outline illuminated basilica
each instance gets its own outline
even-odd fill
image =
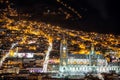
[[[81,73],[85,74],[86,73],[109,73],[111,71],[115,71],[116,73],[120,73],[120,69],[119,67],[120,65],[116,64],[111,63],[113,64],[112,65],[108,64],[107,60],[106,60],[102,54],[96,54],[94,48],[93,44],[91,47],[91,50],[89,54],[88,55],[84,54],[68,54],[67,42],[64,38],[61,42],[60,49],[60,57],[59,72],[60,76],[76,75],[80,75]]]

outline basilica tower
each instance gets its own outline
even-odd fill
[[[60,49],[60,62],[59,71],[62,72],[66,73],[67,71],[68,57],[68,53],[67,44],[67,40],[64,38],[65,39],[61,40]]]
[[[89,56],[90,63],[89,66],[91,66],[92,70],[92,72],[96,72],[96,67],[98,62],[97,61],[97,53],[96,55],[93,43],[91,46],[91,50]]]

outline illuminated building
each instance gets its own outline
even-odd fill
[[[88,55],[84,54],[68,54],[67,42],[64,38],[61,42],[60,49],[60,60],[59,71],[59,75],[60,77],[73,76],[80,76],[81,74],[92,73],[96,74],[97,73],[110,73],[110,71],[115,71],[116,73],[120,73],[120,71],[119,64],[116,64],[112,63],[112,65],[107,62],[107,61],[102,54],[96,54],[94,48],[93,44],[91,47],[91,50],[89,54]]]

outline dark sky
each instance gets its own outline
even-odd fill
[[[94,2],[95,0],[90,0],[92,1],[94,1],[90,3],[92,10],[90,11],[91,10],[87,11],[91,14],[89,16],[92,22],[92,16],[94,18],[93,21],[93,25],[95,21],[96,25],[94,26],[97,27],[97,26],[101,28],[99,29],[102,30],[106,32],[109,31],[115,33],[119,33],[119,28],[118,30],[119,26],[119,15],[120,17],[119,13],[119,9],[118,5],[120,5],[116,2],[115,2],[108,0],[110,1],[104,0],[96,0],[97,2]],[[96,12],[93,11],[96,10]]]
[[[81,28],[79,27],[75,27],[73,28],[79,29],[79,28],[81,29],[82,27],[83,30],[94,31],[102,33],[109,33],[120,34],[120,30],[118,29],[120,25],[119,21],[120,16],[119,11],[119,2],[115,0],[116,1],[110,0],[60,0],[66,3],[74,8],[80,13],[81,13],[81,9],[79,8],[85,8],[87,9],[87,13],[85,17],[81,20],[80,25],[81,23]],[[45,3],[51,5],[56,5],[55,0],[14,0],[17,6],[18,5],[22,7],[31,7],[35,5],[40,3],[40,4],[44,2]],[[13,0],[10,0],[12,1],[13,1]]]
[[[76,9],[79,11],[81,7],[86,8],[88,9],[88,13],[86,17],[85,18],[82,22],[83,22],[82,25],[87,29],[99,32],[105,33],[109,33],[120,34],[120,30],[118,29],[120,25],[119,20],[120,16],[119,11],[119,2],[111,0],[70,0],[75,8]]]

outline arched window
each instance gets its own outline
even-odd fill
[[[63,69],[65,72],[65,67]]]

